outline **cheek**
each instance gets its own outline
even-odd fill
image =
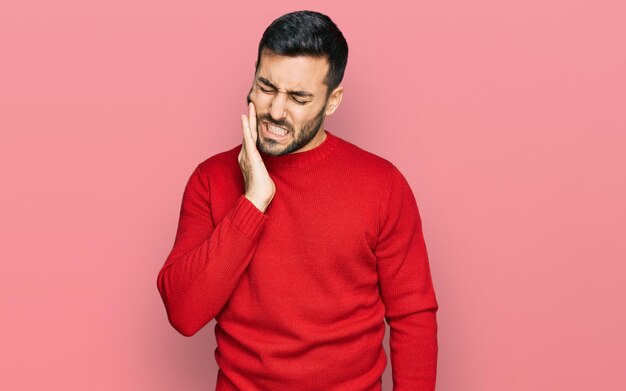
[[[257,98],[257,94],[255,90],[253,89],[249,92],[248,96],[249,98],[252,102],[256,102]]]
[[[302,125],[307,124],[315,120],[315,116],[316,112],[317,111],[305,108],[300,108],[298,109],[294,109],[293,114],[293,118],[295,123],[296,121],[299,125],[300,126],[304,126]]]

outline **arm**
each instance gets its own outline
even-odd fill
[[[177,331],[186,336],[192,336],[217,315],[230,297],[253,255],[259,235],[268,217],[242,194],[229,212],[216,227],[213,223],[210,210],[210,190],[207,182],[197,166],[189,179],[184,191],[178,227],[173,247],[158,275],[157,286],[165,306],[170,323]]]
[[[386,203],[381,206],[379,240],[375,252],[377,260],[381,296],[386,308],[385,317],[390,327],[390,350],[394,391],[431,391],[435,389],[438,350],[436,313],[438,306],[432,282],[428,257],[423,236],[421,220],[416,201],[409,185],[398,169],[393,165]]]

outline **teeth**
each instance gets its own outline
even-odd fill
[[[269,132],[280,136],[283,136],[287,134],[287,131],[281,128],[273,126],[274,125],[268,124],[266,122],[266,126]]]

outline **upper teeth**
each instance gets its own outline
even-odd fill
[[[266,123],[268,131],[274,134],[278,135],[283,136],[287,134],[287,132],[285,129],[271,125]]]

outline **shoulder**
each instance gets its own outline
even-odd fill
[[[341,138],[340,143],[342,151],[340,155],[345,164],[354,167],[357,171],[367,175],[370,180],[374,179],[378,181],[382,184],[389,184],[393,176],[400,172],[393,162],[386,158],[365,149],[351,142]]]
[[[383,202],[389,202],[389,198],[408,196],[414,197],[412,187],[404,173],[398,167],[395,163],[388,159],[358,146],[351,142],[341,139],[340,144],[342,149],[341,158],[345,160],[346,169],[354,179],[360,183],[362,189],[369,188],[381,197]]]

